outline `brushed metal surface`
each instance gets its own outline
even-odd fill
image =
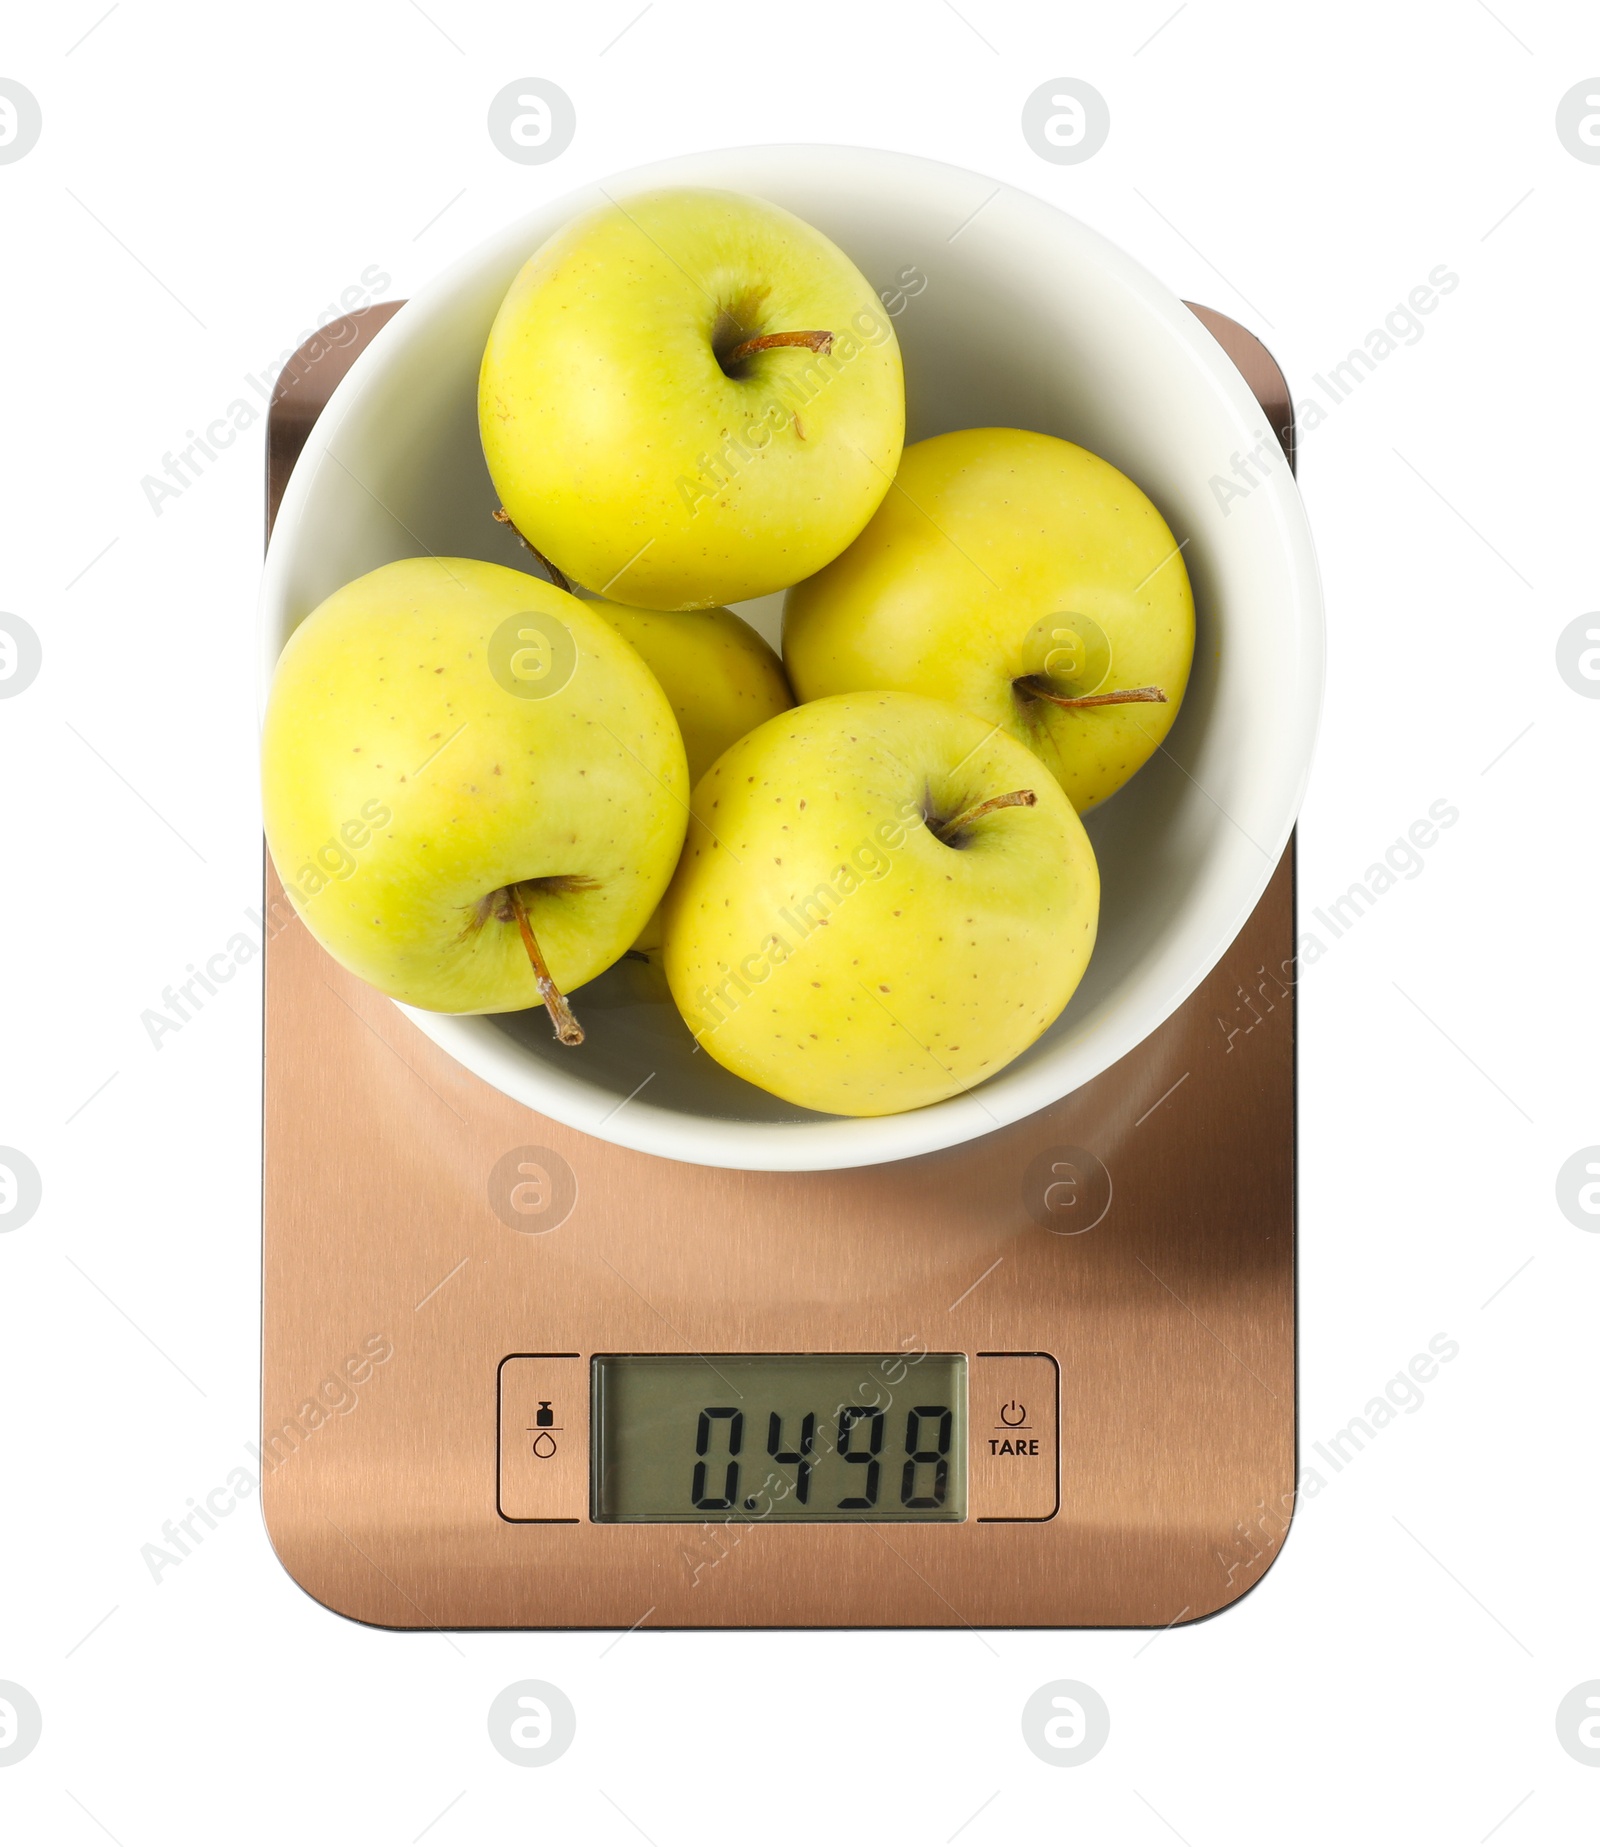
[[[789,1176],[706,1170],[619,1149],[532,1114],[453,1063],[384,999],[332,963],[298,922],[267,862],[263,1239],[263,1512],[283,1566],[315,1599],[352,1618],[396,1627],[1163,1626],[1218,1611],[1248,1589],[1274,1559],[1292,1510],[1295,1470],[1293,845],[1252,917],[1210,978],[1164,1026],[1099,1079],[1036,1116],[959,1149],[885,1167]],[[1060,1506],[1052,1519],[936,1525],[515,1524],[497,1509],[498,1371],[506,1355],[598,1352],[908,1352],[1049,1353],[1059,1365]],[[324,330],[321,352],[291,361],[269,427],[269,508],[334,378],[395,305],[383,304]],[[566,1220],[543,1234],[513,1230],[490,1197],[497,1162],[531,1146],[571,1167],[577,1197]],[[1287,390],[1264,348],[1223,317],[1197,310],[1250,378],[1277,431],[1293,431]],[[380,1355],[342,1416],[311,1418],[296,1409],[354,1355]]]

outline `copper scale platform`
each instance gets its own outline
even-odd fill
[[[1234,1603],[1268,1568],[1289,1525],[1296,1472],[1294,883],[1292,842],[1254,914],[1211,976],[1177,1014],[1103,1076],[1038,1115],[946,1153],[880,1167],[793,1175],[710,1170],[633,1153],[534,1115],[453,1062],[380,995],[332,962],[294,917],[269,860],[265,872],[263,1507],[272,1542],[291,1578],[336,1613],[390,1627],[1155,1626],[1194,1621]],[[969,1517],[954,1524],[709,1519],[699,1524],[601,1524],[589,1510],[589,1355],[624,1352],[904,1354],[920,1345],[969,1355]],[[295,459],[336,382],[399,303],[381,303],[328,328],[287,366],[270,412],[268,530]],[[1260,400],[1292,462],[1294,421],[1284,377],[1260,342],[1226,317],[1195,307]]]

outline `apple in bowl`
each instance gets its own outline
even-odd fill
[[[853,1117],[913,1110],[962,1093],[1006,1066],[1056,1020],[1079,983],[1095,943],[1100,881],[1089,839],[1066,797],[1021,744],[947,703],[891,691],[824,698],[771,719],[727,750],[697,784],[683,857],[663,908],[664,958],[672,994],[701,1046],[737,1075],[804,1107]]]
[[[929,438],[906,449],[894,486],[867,527],[845,552],[786,597],[783,634],[787,670],[801,700],[872,688],[892,688],[947,699],[1003,728],[1037,754],[1082,814],[1113,795],[1161,747],[1187,688],[1194,646],[1194,602],[1181,548],[1150,498],[1114,466],[1075,443],[1025,429],[970,429]]]
[[[510,520],[531,546],[584,588],[627,604],[667,610],[712,607],[781,590],[821,568],[856,536],[883,498],[899,460],[904,434],[904,377],[893,323],[856,265],[822,233],[773,203],[724,191],[682,187],[613,200],[561,227],[521,267],[494,319],[478,376],[479,421],[485,459]]]
[[[459,557],[391,562],[334,592],[295,629],[276,668],[262,724],[262,776],[265,834],[288,895],[307,927],[336,960],[395,1000],[442,1014],[474,1014],[545,1005],[560,1039],[573,1046],[583,1038],[565,995],[617,961],[654,911],[676,864],[687,818],[688,773],[680,734],[665,694],[636,651],[601,617],[567,592],[499,565]]]

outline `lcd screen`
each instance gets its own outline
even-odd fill
[[[801,1521],[962,1521],[966,1510],[966,1360],[963,1354],[596,1355],[593,1362],[592,1514],[601,1522]]]

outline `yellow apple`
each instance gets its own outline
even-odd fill
[[[1194,645],[1193,599],[1181,552],[1160,512],[1135,484],[1108,463],[1075,444],[1027,430],[973,429],[936,436],[906,448],[893,489],[860,537],[834,562],[788,593],[782,643],[791,682],[801,701],[859,689],[897,689],[949,700],[1006,731],[1041,758],[1081,814],[1116,792],[1147,760],[1167,736],[1187,685]]]
[[[644,610],[599,599],[588,601],[638,651],[665,691],[682,734],[692,786],[729,744],[794,703],[780,658],[751,626],[725,607],[691,612]]]
[[[657,904],[677,860],[686,823],[689,784],[682,741],[666,696],[635,650],[583,602],[539,580],[494,564],[455,558],[418,558],[385,565],[338,590],[305,619],[284,648],[269,692],[261,749],[267,840],[286,891],[314,936],[343,965],[398,1001],[445,1013],[480,1013],[547,1005],[563,1040],[582,1038],[563,997],[621,957]]]
[[[641,610],[595,599],[587,606],[600,612],[641,655],[667,694],[683,738],[691,787],[727,747],[768,718],[792,707],[793,701],[780,659],[755,630],[729,610],[683,611]],[[658,949],[661,941],[659,909],[646,924],[632,947],[644,954]]]
[[[1076,988],[1093,950],[1100,885],[1091,845],[1069,801],[1028,750],[997,728],[947,703],[893,691],[827,697],[769,720],[722,754],[694,790],[689,836],[663,909],[665,967],[674,1000],[705,1049],[736,1074],[797,1105],[837,1114],[871,1116],[911,1109],[960,1093],[1000,1071],[1054,1022]]]
[[[535,252],[511,285],[492,327],[479,374],[479,422],[489,472],[516,529],[568,576],[596,593],[657,609],[707,608],[782,589],[821,568],[859,533],[883,497],[900,457],[904,427],[903,373],[893,325],[869,283],[829,238],[776,205],[734,193],[679,187],[610,202],[568,224]]]

